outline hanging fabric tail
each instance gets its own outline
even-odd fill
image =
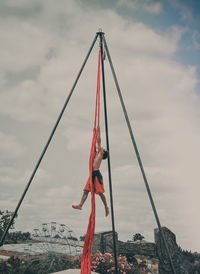
[[[91,188],[91,212],[90,216],[86,235],[83,250],[81,262],[81,274],[90,274],[91,272],[91,252],[94,235],[95,227],[95,195],[92,180],[93,161],[95,156],[96,144],[98,134],[98,130],[100,123],[100,58],[101,58],[100,54],[100,50],[99,49],[98,62],[97,80],[96,99],[95,113],[94,122],[94,128],[93,132],[92,143],[90,152],[89,167],[89,180]]]

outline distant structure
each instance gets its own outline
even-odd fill
[[[155,243],[152,243],[144,241],[145,240],[137,241],[123,242],[118,240],[118,236],[116,232],[115,238],[116,236],[117,248],[117,253],[120,255],[124,255],[128,258],[127,259],[132,265],[139,266],[139,264],[145,261],[146,264],[151,273],[158,274],[159,260],[158,255],[157,257],[156,247]],[[108,231],[100,233],[96,233],[94,237],[93,248],[92,252],[97,252],[98,250],[103,253],[113,253],[112,231]]]
[[[171,274],[171,267],[169,262],[167,253],[162,238],[158,229],[154,229],[154,234],[155,242],[153,243],[144,241],[144,240],[139,241],[135,241],[123,242],[118,240],[118,236],[116,232],[117,250],[118,254],[124,255],[128,258],[132,257],[132,261],[137,260],[138,264],[142,261],[145,260],[149,267],[153,272],[151,273],[167,274]],[[176,238],[175,234],[165,227],[162,227],[162,230],[165,236],[174,266],[177,273],[189,273],[184,271],[189,267],[185,267],[181,248],[176,244]],[[104,253],[107,252],[112,253],[112,232],[110,231],[95,234],[93,248],[93,252],[96,252],[98,250]]]
[[[31,240],[25,242],[21,242],[16,244],[7,244],[0,247],[0,255],[5,256],[12,256],[22,258],[38,257],[40,258],[44,256],[52,254],[56,255],[56,254],[65,256],[73,256],[80,255],[82,251],[82,244],[78,239],[74,233],[68,226],[64,224],[60,224],[56,222],[52,222],[48,223],[43,223],[39,228],[35,228],[31,234]]]
[[[188,272],[184,272],[184,268],[182,265],[182,252],[179,246],[177,245],[176,240],[176,235],[172,232],[166,227],[163,227],[162,230],[165,236],[165,241],[166,239],[167,243],[171,256],[176,272],[177,273],[186,273]],[[171,269],[166,250],[164,245],[163,240],[158,229],[155,229],[154,232],[155,242],[157,255],[159,259],[159,274],[171,274]]]
[[[41,249],[45,253],[56,253],[72,255],[79,255],[81,250],[80,248],[80,244],[78,239],[74,233],[69,227],[64,224],[60,224],[55,222],[50,222],[52,223],[43,223],[40,228],[37,228],[33,230],[32,237],[31,237],[34,242],[37,242]]]

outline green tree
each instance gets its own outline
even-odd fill
[[[0,239],[3,235],[3,234],[7,227],[10,221],[10,220],[12,217],[13,212],[7,210],[5,211],[0,210]],[[7,240],[9,239],[9,234],[8,232],[5,243],[9,243],[8,242]],[[11,224],[11,229],[15,228],[14,227],[14,220],[12,226]]]
[[[8,225],[13,213],[13,212],[7,210],[5,211],[0,210],[0,234],[2,234],[5,230]],[[12,228],[14,228],[14,221],[11,227]]]
[[[79,237],[80,241],[84,241],[86,236],[87,235],[84,235]]]
[[[132,237],[133,241],[142,240],[144,239],[144,235],[143,237],[140,233],[135,233],[137,234],[133,235],[133,239]]]
[[[19,241],[26,241],[31,239],[31,234],[28,232],[24,232],[18,231],[10,232],[10,230],[7,234],[6,238],[5,243],[16,243]],[[0,210],[0,238],[1,238],[3,234],[9,223],[12,216],[13,212],[7,210],[5,211]],[[11,229],[14,229],[14,220],[12,226],[11,224]]]

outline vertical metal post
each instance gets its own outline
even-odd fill
[[[176,274],[176,272],[173,263],[168,246],[165,238],[157,212],[152,195],[150,189],[147,179],[142,162],[137,146],[133,133],[126,108],[124,102],[120,88],[118,82],[114,68],[110,55],[105,38],[103,35],[103,41],[107,55],[110,65],[114,80],[119,97],[120,101],[123,111],[127,125],[130,135],[132,142],[141,171],[146,188],[149,198],[152,208],[158,227],[165,246],[165,248],[167,252],[171,267],[173,273]]]
[[[118,272],[117,252],[116,241],[115,223],[114,216],[113,198],[112,189],[112,185],[111,168],[110,157],[110,153],[109,153],[108,160],[107,158],[108,168],[109,183],[110,195],[111,215],[112,225],[113,245],[114,256],[115,266],[115,273],[117,274]],[[104,33],[103,32],[99,32],[100,42],[101,58],[102,76],[103,92],[104,106],[105,126],[106,136],[106,140],[107,148],[108,152],[110,152],[109,142],[108,124],[107,109],[106,95],[105,78],[104,68],[103,49],[103,37]]]
[[[98,34],[96,34],[94,39],[85,58],[83,63],[77,76],[69,94],[59,115],[53,128],[46,144],[42,152],[34,169],[29,180],[25,189],[19,201],[7,227],[6,230],[5,230],[0,242],[0,246],[2,246],[5,240],[5,238],[14,220],[26,194],[37,171],[44,156],[53,137],[59,123],[67,106],[70,99],[78,81],[83,70],[88,59],[96,41],[98,36]]]

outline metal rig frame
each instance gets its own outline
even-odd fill
[[[142,175],[147,192],[156,221],[158,228],[166,250],[170,264],[171,268],[173,274],[177,274],[176,273],[170,253],[161,225],[155,205],[151,192],[144,169],[143,165],[136,142],[125,105],[119,85],[112,61],[105,37],[104,32],[100,29],[96,34],[87,54],[80,69],[72,87],[61,111],[57,119],[48,139],[32,173],[24,191],[19,201],[7,227],[2,237],[0,242],[0,246],[4,245],[5,238],[16,216],[26,194],[36,173],[52,139],[67,106],[75,88],[83,70],[87,62],[91,52],[99,36],[100,42],[101,59],[102,77],[103,96],[104,104],[105,130],[106,134],[106,143],[107,149],[109,152],[109,140],[108,119],[107,112],[106,89],[105,81],[104,62],[104,49],[107,55],[114,80],[116,88],[118,94],[130,136],[134,149],[138,162]],[[114,210],[113,202],[112,183],[111,169],[110,154],[107,160],[108,168],[109,185],[110,197],[111,219],[112,223],[113,247],[114,258],[115,264],[115,273],[118,274],[117,250],[116,246]]]

